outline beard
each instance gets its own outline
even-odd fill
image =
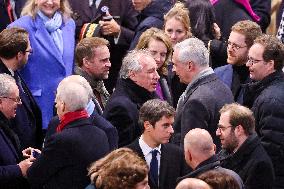
[[[237,147],[239,143],[238,139],[237,138],[231,130],[230,136],[228,137],[228,141],[227,141],[225,146],[224,147],[229,154],[232,154],[235,150]]]

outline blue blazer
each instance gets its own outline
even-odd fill
[[[63,55],[61,55],[54,42],[47,30],[45,29],[44,24],[37,15],[34,20],[31,16],[23,16],[8,26],[11,27],[18,26],[26,29],[29,33],[29,38],[33,52],[30,56],[27,64],[20,72],[31,91],[42,111],[43,129],[47,128],[48,123],[53,116],[53,108],[55,97],[55,91],[60,81],[67,76],[72,74],[74,63],[75,34],[75,24],[73,20],[69,19],[61,25],[63,39],[64,49]]]
[[[229,65],[222,66],[215,69],[214,70],[214,71],[221,81],[223,81],[231,90],[232,86],[233,74],[233,70],[232,65],[228,64]],[[242,88],[238,96],[238,97],[235,98],[237,103],[243,104],[243,97],[244,89]],[[249,77],[248,78],[249,80]]]

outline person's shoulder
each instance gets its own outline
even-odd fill
[[[8,24],[8,28],[15,27],[21,27],[25,29],[27,29],[33,25],[34,24],[34,20],[31,16],[27,15],[26,15],[24,16],[23,16],[13,22],[9,25]]]

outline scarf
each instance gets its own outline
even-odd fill
[[[42,20],[43,20],[45,27],[50,34],[55,44],[59,51],[60,51],[61,55],[63,54],[63,41],[62,32],[60,28],[62,24],[62,15],[58,11],[56,12],[55,13],[52,18],[49,18],[40,11],[37,12],[39,13],[37,13]]]
[[[63,115],[61,119],[60,120],[60,124],[57,126],[56,131],[57,133],[62,131],[69,123],[82,118],[88,118],[89,116],[86,110],[84,109],[82,110],[75,111],[73,112],[69,112]]]

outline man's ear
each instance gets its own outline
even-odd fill
[[[89,68],[90,64],[89,60],[86,58],[88,57],[84,57],[82,60],[82,66],[87,67],[85,68]]]
[[[147,131],[149,131],[152,126],[150,122],[149,121],[145,121],[143,125],[144,126],[144,130]]]
[[[269,65],[269,70],[274,71],[275,71],[275,64],[274,60],[270,60],[266,63]]]
[[[136,74],[135,73],[134,71],[129,71],[128,76],[131,80],[135,81],[135,79],[134,79]]]

